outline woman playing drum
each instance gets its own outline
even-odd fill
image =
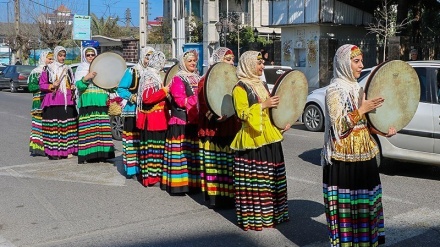
[[[382,188],[375,157],[378,153],[378,147],[370,133],[365,114],[381,106],[384,100],[383,98],[365,99],[365,94],[360,96],[360,89],[357,79],[360,75],[363,67],[361,50],[355,45],[343,45],[337,51],[334,58],[334,69],[333,78],[326,92],[326,112],[325,135],[325,143],[323,149],[323,186],[325,210],[331,246],[376,246],[385,242],[384,227],[384,220],[382,204]],[[387,137],[396,134],[395,128],[390,128]]]
[[[97,55],[97,50],[91,47],[83,48],[82,55],[82,62],[78,67],[75,74],[76,84],[79,94],[77,105],[79,110],[78,139],[78,163],[91,162],[104,162],[115,157],[114,148],[112,137],[110,122],[108,114],[108,106],[106,105],[108,97],[108,91],[97,86],[92,81],[97,72],[89,72],[90,64]]]
[[[232,142],[231,148],[236,151],[234,170],[234,180],[236,212],[239,226],[246,230],[255,230],[260,231],[264,228],[270,228],[289,219],[288,212],[286,175],[283,152],[281,144],[283,137],[281,131],[272,124],[269,115],[269,108],[276,107],[279,102],[279,96],[270,97],[267,86],[260,80],[264,67],[264,61],[260,52],[254,51],[246,51],[240,58],[237,70],[239,81],[233,91],[233,100],[236,113],[242,124],[241,128]],[[283,130],[290,129],[290,125]]]
[[[225,120],[223,117],[218,118],[210,111],[206,101],[205,92],[205,85],[206,75],[201,78],[198,86],[199,118],[198,132],[201,166],[201,183],[205,201],[208,201],[209,207],[234,207],[233,172],[234,151],[229,147],[232,141],[239,129],[240,123],[235,115]],[[213,52],[210,66],[220,62],[229,63],[232,68],[234,61],[234,56],[233,51],[225,47],[220,47]],[[220,80],[224,83],[224,78],[218,78]],[[234,84],[238,81],[233,81]]]

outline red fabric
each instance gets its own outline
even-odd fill
[[[138,112],[136,124],[138,128],[143,130],[147,129],[149,131],[162,131],[167,129],[168,125],[169,115],[169,111],[166,102],[166,98],[167,94],[164,89],[154,92],[154,88],[149,88],[143,92],[143,103],[150,106],[154,106],[152,110],[147,112]]]

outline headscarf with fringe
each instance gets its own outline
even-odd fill
[[[191,51],[184,52],[179,58],[179,70],[176,74],[176,76],[178,76],[183,80],[184,80],[192,86],[194,85],[198,85],[198,83],[201,77],[200,76],[197,71],[197,66],[194,72],[190,72],[187,68],[185,64],[186,59],[195,58],[197,64],[198,58],[198,54],[196,50],[189,50]]]
[[[137,96],[137,109],[142,109],[143,93],[145,89],[154,88],[154,91],[157,91],[163,87],[163,83],[162,79],[160,75],[160,70],[162,70],[165,65],[166,59],[164,53],[160,51],[155,51],[151,54],[148,66],[149,70],[144,73],[140,79],[139,84]]]
[[[357,56],[362,55],[362,51],[356,46],[349,43],[338,48],[334,57],[333,64],[334,68],[333,77],[327,90],[326,95],[326,104],[327,105],[327,97],[334,92],[342,95],[342,97],[338,97],[338,102],[334,102],[332,112],[337,112],[337,116],[347,116],[349,109],[356,109],[359,105],[359,97],[360,87],[357,80],[353,74],[351,67],[351,59]],[[343,134],[338,132],[338,126],[342,125],[337,121],[341,118],[335,117],[330,114],[327,106],[326,106],[326,115],[325,121],[324,146],[322,153],[321,165],[325,165],[327,161],[331,165],[332,147],[332,139],[335,138],[336,142],[340,142],[340,136]]]
[[[27,80],[28,85],[29,83],[29,79],[35,74],[41,74],[44,68],[47,64],[46,63],[46,59],[48,54],[52,52],[49,50],[47,51],[42,51],[40,54],[38,65],[37,67],[32,70]]]
[[[242,54],[239,60],[237,70],[237,76],[239,80],[247,85],[253,89],[253,92],[255,92],[260,100],[263,102],[270,97],[269,93],[262,81],[260,77],[257,73],[257,66],[258,62],[263,60],[261,53],[256,51],[247,51]]]
[[[70,67],[58,61],[58,54],[62,51],[66,52],[67,55],[67,51],[64,47],[60,46],[58,46],[54,48],[54,62],[49,65],[48,64],[49,79],[50,83],[52,83],[58,79],[62,78],[63,76],[63,81],[61,82],[59,87],[57,90],[61,91],[63,93],[64,97],[65,104],[65,108],[67,108],[67,80],[69,79],[71,83],[74,83],[74,76],[73,78],[69,75],[73,75],[73,73]]]
[[[134,69],[136,69],[141,77],[142,77],[144,72],[145,74],[148,69],[148,64],[144,64],[144,58],[146,57],[150,57],[151,55],[155,50],[153,47],[147,46],[140,50],[140,54],[138,63],[134,66]]]
[[[223,61],[225,56],[228,55],[232,55],[233,57],[233,53],[232,50],[226,47],[218,47],[213,53],[210,59],[209,64],[211,66],[215,64],[216,63],[221,62]]]

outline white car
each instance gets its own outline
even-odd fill
[[[278,78],[286,72],[293,69],[289,66],[278,66],[269,65],[265,66],[263,75],[261,76],[261,80],[266,82],[270,92],[272,92],[272,90]]]
[[[421,85],[421,96],[417,111],[408,125],[401,130],[394,136],[390,138],[386,138],[381,136],[374,136],[380,147],[381,155],[377,156],[378,166],[382,163],[382,157],[403,161],[428,164],[440,166],[440,65],[440,61],[410,61],[409,63],[417,72]],[[325,109],[325,99],[326,87],[312,91],[309,95],[302,118],[306,128],[311,131],[322,131],[324,127],[325,114],[323,110]],[[369,75],[373,68],[363,70],[364,75],[359,78],[360,85],[364,87]]]

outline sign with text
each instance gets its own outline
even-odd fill
[[[91,38],[91,17],[89,16],[78,15],[74,15],[73,22],[73,40],[90,40]]]

